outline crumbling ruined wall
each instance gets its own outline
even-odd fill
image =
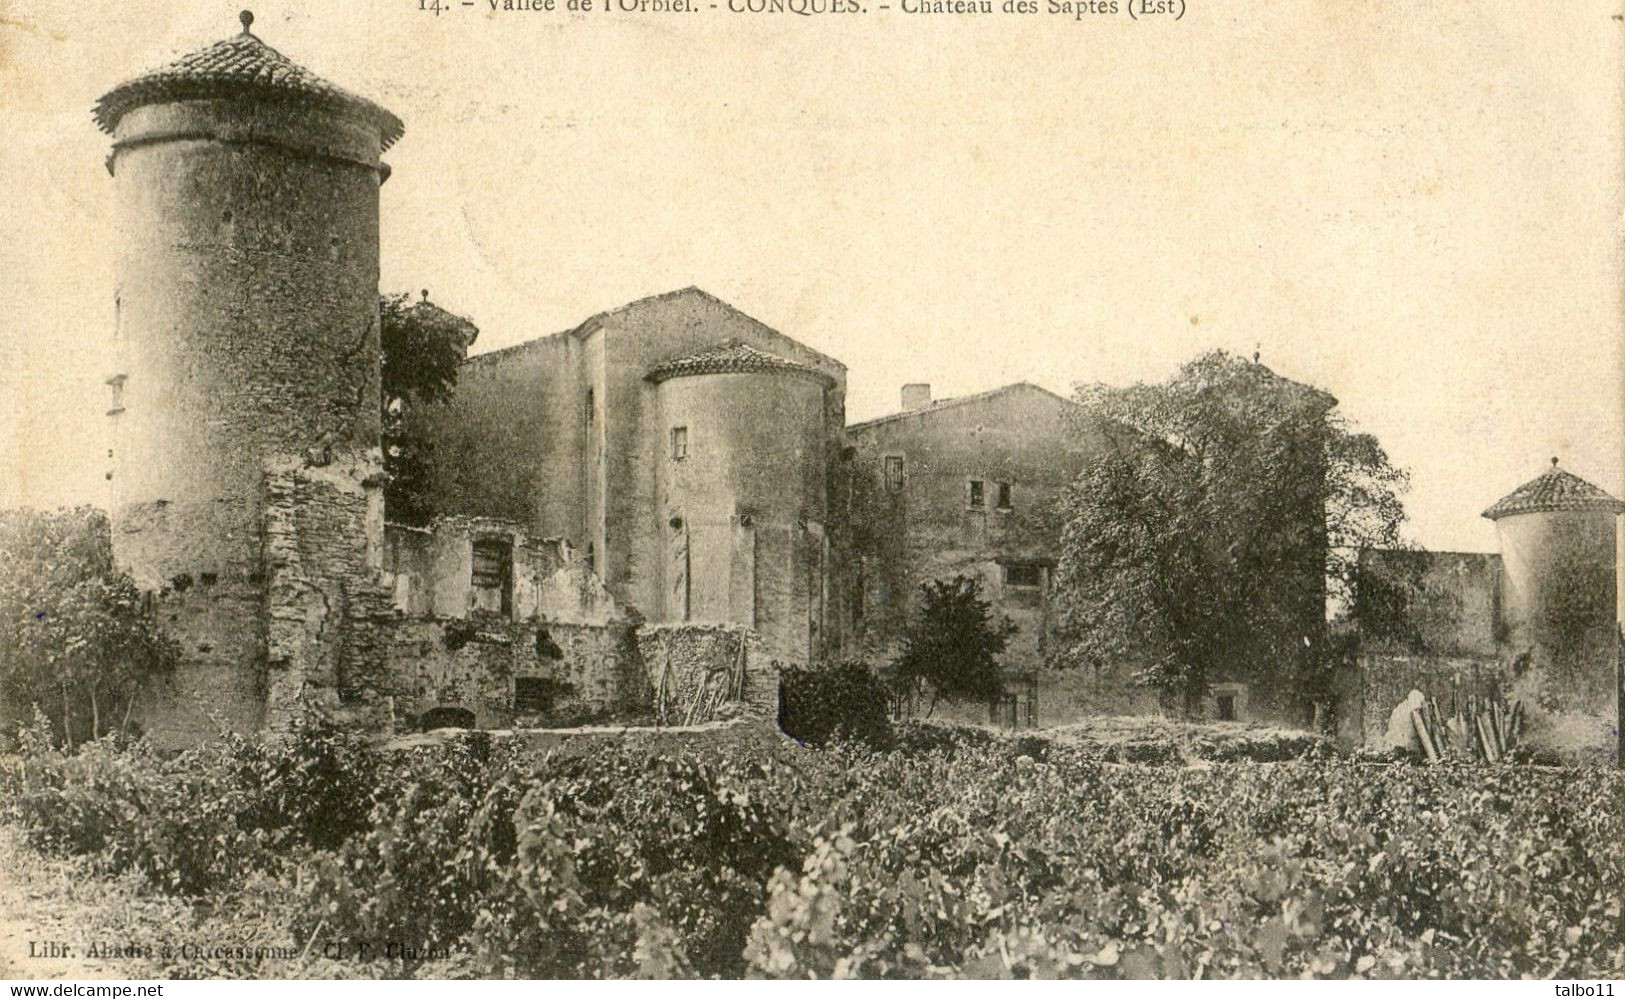
[[[268,469],[265,479],[264,551],[266,582],[265,728],[275,731],[285,729],[293,719],[310,709],[372,727],[380,725],[387,710],[384,669],[385,640],[396,614],[380,572],[381,477],[367,464],[312,465],[296,463]]]
[[[589,567],[564,540],[532,537],[519,523],[495,518],[456,516],[438,518],[427,527],[386,526],[383,562],[396,617],[388,643],[381,686],[390,702],[389,721],[396,732],[421,728],[426,713],[449,718],[452,709],[469,712],[478,728],[570,725],[603,720],[635,721],[649,710],[648,689],[633,636],[638,620],[621,609]],[[506,551],[505,575],[496,581],[475,578],[475,546],[492,542]]]
[[[472,713],[477,728],[566,726],[610,720],[633,722],[648,712],[632,625],[624,621],[608,625],[551,624],[535,621],[440,619],[403,619],[395,625],[387,659],[392,701],[391,727],[396,731],[417,731],[425,714],[435,709],[460,708]],[[520,681],[535,680],[544,702],[527,708],[516,703]]]

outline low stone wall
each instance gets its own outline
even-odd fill
[[[673,753],[724,747],[734,750],[750,750],[764,757],[776,752],[798,750],[798,744],[780,733],[771,722],[754,717],[689,726],[589,726],[569,728],[523,729],[497,729],[486,733],[495,741],[516,743],[531,753],[591,754],[607,746],[625,745],[650,753]],[[388,740],[383,747],[386,751],[410,752],[441,745],[465,736],[461,731],[442,728],[433,732],[400,736]]]
[[[428,711],[467,711],[478,728],[503,728],[515,725],[556,726],[610,718],[631,719],[648,714],[648,692],[630,624],[590,625],[450,618],[398,620],[388,657],[394,731],[415,731]]]

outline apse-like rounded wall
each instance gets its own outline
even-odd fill
[[[759,630],[777,656],[809,656],[822,626],[827,572],[826,506],[828,429],[825,424],[827,381],[816,374],[787,368],[755,371],[702,373],[667,378],[656,385],[662,451],[656,462],[657,508],[670,549],[664,567],[665,619],[739,623]]]
[[[801,519],[824,521],[826,481],[823,383],[813,378],[791,372],[768,371],[702,374],[668,379],[657,386],[668,452],[659,494],[668,506],[677,506],[701,516],[742,512],[755,521],[789,523]],[[686,429],[686,454],[679,459],[670,455],[672,430]]]

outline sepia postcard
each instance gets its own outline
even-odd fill
[[[1608,998],[1625,977],[1625,532],[1625,9],[1618,1],[1415,3],[1385,0],[158,0],[142,4],[0,3],[0,839],[0,973],[19,995],[155,995],[175,980],[1108,979],[1531,980],[1558,996]]]

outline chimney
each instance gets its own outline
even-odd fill
[[[901,406],[904,411],[913,411],[929,407],[932,403],[931,392],[931,387],[929,383],[910,383],[903,386],[901,392]]]

